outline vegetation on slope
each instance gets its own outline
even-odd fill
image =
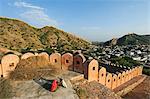
[[[88,48],[90,44],[89,42],[82,39],[73,35],[63,31],[56,28],[47,26],[42,28],[36,28],[29,25],[19,20],[14,19],[4,18],[0,17],[0,47],[18,51],[20,52],[23,51],[23,52],[31,50],[36,50],[55,49],[59,51],[69,50],[76,49],[84,49]]]
[[[140,66],[140,62],[136,61],[129,57],[121,57],[123,58],[119,57],[113,57],[112,59],[111,57],[111,62],[124,66],[130,66],[128,67],[136,66]],[[148,67],[143,67],[143,74],[145,74],[150,76],[150,68]]]
[[[114,39],[111,40],[104,43],[104,45],[121,45],[119,46],[124,45],[150,45],[150,35],[138,35],[134,33],[130,34],[129,34],[117,39],[114,41]],[[117,42],[114,44],[112,43]]]
[[[128,67],[136,66],[140,65],[140,63],[136,61],[129,57],[125,56],[126,57],[117,57],[111,58],[111,61],[114,63],[119,64],[125,66],[130,66]]]
[[[143,73],[150,76],[150,68],[146,67],[143,67]]]

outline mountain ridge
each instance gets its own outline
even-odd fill
[[[108,41],[104,42],[104,44],[102,45],[107,46],[120,45],[118,46],[125,45],[150,45],[150,35],[140,35],[133,33],[129,33],[119,38],[115,38],[114,40],[114,38]]]
[[[56,28],[51,26],[45,26],[41,28],[37,28],[26,23],[17,19],[12,19],[8,18],[0,17],[0,47],[18,51],[21,52],[22,49],[26,49],[29,48],[34,50],[38,49],[53,48],[63,51],[64,50],[83,49],[81,48],[85,49],[89,47],[90,43],[90,42],[80,38],[72,34]]]

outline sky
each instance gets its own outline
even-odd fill
[[[53,26],[58,28],[59,29],[66,31],[90,41],[99,41],[103,42],[111,39],[120,37],[128,33],[133,33],[133,32],[141,35],[146,34],[150,34],[150,0],[0,0],[0,17],[16,18],[36,27],[41,28],[45,26]]]

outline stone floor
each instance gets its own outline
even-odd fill
[[[127,82],[121,85],[113,90],[117,95],[122,96],[126,94],[132,90],[141,83],[142,83],[147,76],[145,75],[141,75],[136,77],[135,77]]]
[[[122,97],[125,99],[150,99],[150,76],[146,76],[148,77],[140,84],[130,92],[124,96]]]
[[[78,95],[77,95],[75,90],[72,87],[72,85],[70,81],[71,79],[75,80],[80,78],[81,80],[83,77],[83,75],[81,74],[70,71],[68,71],[66,72],[61,75],[56,76],[56,74],[54,77],[50,76],[51,77],[45,77],[45,78],[50,80],[51,79],[58,79],[58,77],[60,77],[64,79],[67,84],[68,87],[66,88],[59,86],[59,87],[55,92],[51,92],[47,90],[33,80],[29,80],[19,81],[10,80],[9,86],[11,86],[10,90],[9,91],[5,91],[5,93],[8,92],[8,94],[11,94],[11,96],[7,97],[7,95],[4,96],[6,97],[0,96],[0,99],[6,98],[9,99],[9,98],[12,99],[28,99],[26,98],[31,99],[79,99]],[[4,90],[8,90],[5,88],[1,88],[3,87],[0,88],[3,93]],[[3,85],[7,86],[6,84]]]
[[[76,90],[74,90],[70,87],[66,88],[60,87],[54,92],[51,92],[45,89],[38,84],[32,80],[33,81],[23,81],[15,82],[15,85],[14,83],[13,88],[14,94],[13,99],[19,98],[18,99],[22,98],[21,99],[31,98],[29,99],[78,99],[78,97],[75,91]]]

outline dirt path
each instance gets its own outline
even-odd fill
[[[122,97],[125,99],[150,99],[150,76],[148,76],[145,80],[134,89],[129,93]]]

